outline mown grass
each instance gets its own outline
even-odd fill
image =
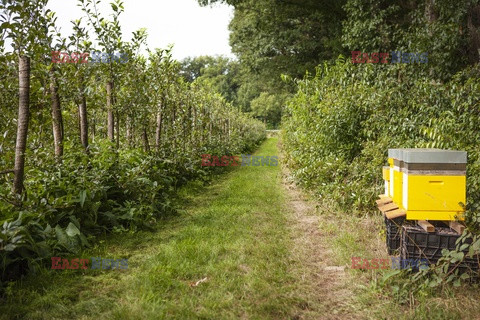
[[[296,236],[289,227],[288,210],[279,167],[230,167],[208,187],[195,182],[180,190],[177,201],[183,209],[175,216],[166,218],[158,224],[155,232],[143,232],[110,236],[102,240],[93,248],[82,253],[81,257],[128,258],[128,270],[45,270],[10,285],[5,296],[0,301],[0,319],[93,319],[98,317],[114,319],[294,319],[306,317],[310,319],[335,319],[334,311],[322,303],[322,296],[315,300],[305,292],[311,293],[301,276],[306,266],[292,258],[292,237]],[[330,265],[347,266],[346,286],[352,289],[355,296],[350,307],[365,319],[479,319],[480,315],[478,286],[464,285],[459,288],[448,286],[427,290],[398,299],[394,288],[404,285],[410,276],[406,274],[386,282],[382,281],[392,270],[350,270],[351,257],[374,258],[388,258],[384,242],[384,228],[381,215],[376,213],[360,216],[338,211],[328,200],[318,204],[319,226],[323,243],[328,244],[325,253],[319,252]],[[265,141],[257,155],[277,155],[276,138]],[[191,285],[202,279],[207,280],[195,286]],[[329,300],[337,295],[332,291]],[[324,272],[320,267],[316,272]]]
[[[128,258],[128,270],[42,270],[40,274],[28,277],[11,285],[0,304],[0,319],[51,319],[71,318],[82,319],[102,318],[117,319],[242,319],[290,319],[295,317],[305,302],[297,281],[289,270],[289,256],[290,240],[286,217],[285,196],[282,186],[279,167],[252,167],[246,166],[231,170],[220,176],[207,188],[193,182],[179,192],[179,199],[185,209],[180,214],[160,222],[155,232],[144,232],[111,236],[84,253],[81,257]],[[276,138],[265,141],[257,155],[277,155]],[[202,279],[206,280],[196,286],[191,285]]]

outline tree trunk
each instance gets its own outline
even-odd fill
[[[126,129],[126,136],[128,148],[132,146],[131,139],[131,117],[127,115],[127,119],[125,123]]]
[[[192,136],[191,140],[193,141],[193,146],[196,148],[198,148],[197,139],[198,132],[197,131],[197,111],[195,107],[193,109],[193,113],[192,130]]]
[[[92,140],[95,144],[96,130],[96,122],[95,115],[93,116],[92,127]]]
[[[187,136],[188,125],[188,121],[187,116],[188,118],[188,113],[185,112],[185,105],[182,105],[181,111],[182,111],[181,121],[182,123],[182,137],[183,141],[182,146],[183,144],[183,150],[185,154],[187,143],[188,143]]]
[[[209,131],[208,142],[211,143],[213,132],[213,119],[211,115],[210,114],[209,112],[209,116],[208,120],[209,122],[208,127],[209,125]]]
[[[120,147],[120,120],[119,113],[117,110],[116,115],[116,148],[119,149]]]
[[[108,129],[107,130],[108,134],[108,139],[113,143],[115,139],[114,134],[114,114],[112,109],[113,101],[113,97],[112,93],[113,89],[113,83],[112,81],[108,81],[106,86],[107,94],[107,125]]]
[[[25,56],[19,56],[19,104],[17,124],[17,131],[15,155],[15,168],[14,166],[15,173],[13,185],[13,192],[20,195],[23,191],[24,171],[25,155],[29,117],[29,105],[30,83],[30,59]]]
[[[470,8],[468,12],[467,25],[469,36],[469,61],[473,64],[480,62],[480,5],[475,5]]]
[[[130,122],[131,128],[131,139],[132,147],[134,148],[136,147],[136,143],[135,126],[135,119],[133,116],[131,119],[131,124]]]
[[[176,117],[176,106],[177,105],[173,104],[172,122],[171,126],[171,130],[173,137],[173,146],[174,154],[176,151],[176,140],[177,142],[176,135],[177,137],[176,131],[176,127],[175,123]]]
[[[156,142],[156,147],[157,151],[160,151],[161,138],[162,124],[162,110],[160,109],[157,114],[157,120],[156,133],[155,137],[156,139],[155,144]]]
[[[52,123],[53,135],[54,141],[55,157],[57,162],[61,162],[61,159],[63,155],[63,122],[61,110],[60,100],[58,94],[58,89],[55,77],[55,67],[53,66],[50,70],[50,91],[51,99],[52,107],[51,105]]]
[[[425,11],[425,15],[427,19],[427,21],[431,23],[436,21],[438,17],[437,18],[437,13],[435,9],[435,0],[427,0],[426,2]]]
[[[230,119],[227,119],[227,136],[229,140],[230,138],[231,132],[230,123]]]
[[[205,140],[206,122],[206,112],[205,108],[202,108],[201,125],[201,136],[200,134],[201,145],[203,146]]]
[[[88,151],[88,122],[87,115],[86,102],[86,98],[83,92],[83,88],[82,87],[82,91],[80,103],[78,106],[79,110],[80,126],[80,136],[81,142],[86,151],[87,149]]]
[[[188,108],[187,119],[186,124],[187,122],[187,132],[188,140],[191,145],[193,145],[193,138],[192,136],[193,130],[192,128],[194,124],[194,121],[192,117],[192,108],[190,102],[188,102]]]
[[[150,152],[150,148],[148,138],[147,129],[145,125],[143,128],[142,136],[144,144],[144,150],[147,154],[148,153]]]

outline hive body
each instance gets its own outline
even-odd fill
[[[464,206],[466,202],[466,170],[467,154],[463,151],[458,151],[434,149],[389,149],[390,181],[386,181],[390,187],[387,194],[399,208],[406,211],[406,220],[439,220],[444,221],[463,220]]]

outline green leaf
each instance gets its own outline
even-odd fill
[[[16,243],[21,239],[23,238],[23,235],[19,235],[17,236],[13,238],[12,237],[11,243]]]
[[[82,234],[80,234],[79,237],[81,242],[83,246],[88,247],[90,245],[86,237]]]
[[[464,280],[470,278],[470,275],[469,274],[465,272],[466,273],[463,273],[460,277],[460,279]]]
[[[69,241],[68,240],[68,236],[66,233],[60,225],[56,225],[55,230],[57,239],[60,244],[64,245],[68,245]]]
[[[383,284],[384,283],[389,279],[392,277],[397,275],[401,273],[403,271],[401,270],[395,270],[391,272],[386,273],[383,277],[382,280]]]
[[[51,226],[49,225],[51,224],[47,224],[47,226],[44,231],[46,233],[50,233],[52,230]]]
[[[442,279],[438,277],[434,278],[436,279],[431,279],[433,280],[429,283],[429,287],[435,287],[437,286],[441,283]]]
[[[13,244],[7,244],[4,248],[5,251],[12,251],[16,249],[14,248],[18,247]]]
[[[72,215],[70,216],[69,217],[71,222],[79,229],[80,229],[80,224],[76,217]]]
[[[70,222],[67,227],[66,230],[66,234],[71,237],[73,237],[81,234],[80,230],[71,222]]]
[[[82,190],[81,192],[80,190],[79,197],[79,201],[82,208],[83,208],[85,202],[86,196],[86,190]]]
[[[4,30],[10,28],[11,28],[12,25],[8,22],[4,22],[0,25],[0,29]]]

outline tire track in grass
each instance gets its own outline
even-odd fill
[[[287,204],[289,208],[288,223],[292,240],[292,257],[295,261],[292,265],[292,272],[299,281],[299,285],[306,294],[307,305],[298,317],[302,319],[359,319],[366,318],[354,307],[354,294],[352,290],[350,277],[345,271],[345,266],[335,266],[334,247],[335,236],[321,229],[321,217],[316,208],[322,205],[306,192],[297,187],[292,178],[291,173],[285,166],[282,170],[284,188],[287,195]],[[277,148],[282,149],[280,141]]]

